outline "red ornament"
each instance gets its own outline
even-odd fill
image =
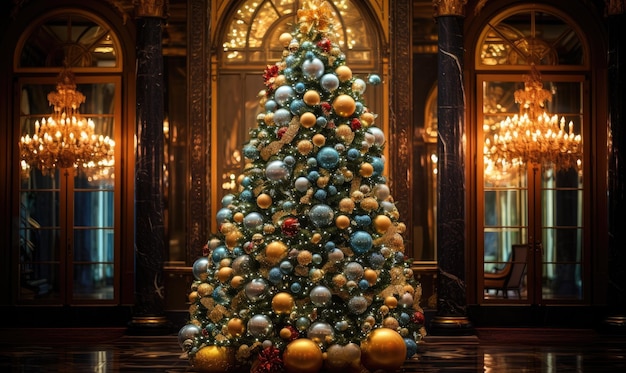
[[[329,115],[330,112],[332,108],[331,104],[327,102],[322,102],[320,105],[325,116]]]
[[[282,127],[278,129],[276,134],[278,139],[281,139],[285,133],[288,129],[288,127]]]
[[[360,120],[356,118],[353,118],[351,121],[350,125],[353,131],[355,131],[361,128],[362,125]]]
[[[414,323],[419,324],[423,324],[425,320],[425,317],[423,313],[419,311],[416,311],[412,316],[411,318]]]
[[[265,86],[268,88],[266,94],[268,95],[272,92],[273,88],[274,79],[278,76],[279,71],[279,67],[276,65],[267,65],[266,69],[265,69],[263,74],[264,82]]]
[[[281,230],[285,235],[289,237],[293,237],[298,233],[300,225],[298,219],[294,217],[287,217],[283,222],[281,226]]]

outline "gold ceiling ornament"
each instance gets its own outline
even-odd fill
[[[557,115],[550,115],[545,108],[545,101],[552,101],[552,93],[543,88],[541,77],[534,64],[531,64],[531,74],[525,76],[524,89],[520,89],[514,92],[515,102],[520,106],[520,113],[501,121],[493,130],[485,125],[485,133],[489,133],[484,142],[485,171],[507,173],[518,166],[529,164],[540,166],[552,166],[558,171],[573,168],[580,169],[582,160],[582,140],[580,134],[574,133],[573,122],[569,122],[567,126],[564,118],[559,119]]]
[[[55,168],[66,169],[70,168],[83,170],[87,172],[96,167],[108,167],[114,164],[114,141],[107,136],[97,135],[94,130],[95,125],[92,119],[83,119],[78,110],[81,104],[85,102],[85,96],[76,90],[75,78],[69,68],[65,67],[59,74],[55,91],[49,93],[47,98],[54,111],[50,117],[36,122],[34,134],[22,136],[19,144],[22,170],[27,173],[30,168],[38,168],[44,175],[53,174]]]

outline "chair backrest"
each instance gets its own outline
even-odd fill
[[[508,288],[518,288],[522,285],[522,281],[527,265],[528,245],[522,244],[514,244],[513,247],[512,256],[513,264],[511,269],[511,273],[508,280],[507,285]]]

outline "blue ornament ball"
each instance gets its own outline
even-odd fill
[[[269,272],[268,277],[269,281],[273,283],[274,284],[278,284],[282,281],[283,273],[278,267],[273,267]]]
[[[302,289],[301,283],[295,282],[290,285],[290,291],[295,294],[300,293],[300,292]]]
[[[305,112],[307,111],[307,107],[303,100],[299,99],[294,99],[290,104],[290,112],[294,115],[300,115]]]
[[[354,251],[358,254],[363,254],[367,252],[372,248],[373,242],[372,236],[368,233],[364,231],[356,231],[351,235],[350,240],[350,245]]]
[[[370,163],[372,165],[374,173],[374,176],[378,176],[382,174],[384,170],[384,164],[383,160],[379,157],[372,157],[372,159]]]
[[[240,199],[245,202],[252,202],[254,198],[252,191],[246,189],[241,192],[239,196]],[[218,222],[219,224],[219,221]]]
[[[328,122],[326,118],[322,116],[318,116],[316,120],[316,126],[322,128],[326,127],[327,123]]]
[[[314,198],[320,201],[325,201],[327,197],[327,192],[323,189],[317,189],[314,194]]]
[[[216,221],[218,225],[220,225],[232,219],[233,214],[231,210],[228,208],[224,207],[219,210],[216,214]]]
[[[347,153],[347,158],[352,161],[355,160],[356,160],[361,156],[361,152],[357,149],[353,148],[350,148]]]
[[[229,253],[228,249],[224,246],[219,246],[212,251],[211,256],[212,262],[218,264],[223,259],[227,257]]]
[[[289,155],[283,159],[283,161],[287,166],[292,167],[295,165],[296,161],[296,160],[293,156]]]
[[[295,84],[295,91],[298,93],[304,93],[306,89],[306,84],[302,82],[299,82]]]
[[[221,201],[223,207],[227,207],[232,204],[235,198],[236,197],[232,194],[228,194],[224,196]]]
[[[244,157],[251,160],[255,160],[258,159],[259,155],[259,151],[256,147],[249,145],[245,145],[243,151]]]
[[[404,340],[406,347],[407,352],[406,356],[407,360],[417,353],[418,348],[417,344],[413,339],[409,338],[404,338]]]
[[[292,272],[293,268],[293,266],[291,262],[287,261],[282,261],[279,266],[281,271],[285,274],[288,274]]]
[[[265,106],[265,110],[269,112],[274,112],[278,107],[278,105],[276,101],[274,100],[267,100],[264,106]]]
[[[192,267],[192,273],[195,279],[197,280],[201,280],[206,279],[209,266],[209,261],[207,257],[199,257],[194,263]]]
[[[381,83],[381,79],[379,75],[375,74],[371,74],[368,79],[369,84],[373,85],[377,85]]]
[[[316,158],[319,165],[324,168],[331,170],[337,167],[339,160],[339,154],[335,148],[327,146],[322,148],[318,152]]]

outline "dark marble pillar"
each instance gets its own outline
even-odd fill
[[[608,215],[609,231],[608,260],[608,274],[609,280],[607,297],[609,309],[609,314],[606,320],[606,325],[610,330],[626,332],[626,272],[624,268],[626,264],[626,235],[624,213],[626,206],[626,99],[624,88],[626,84],[626,25],[626,17],[623,3],[618,1],[608,1],[609,6],[607,19],[608,25],[608,115]]]
[[[465,209],[465,94],[463,84],[463,61],[464,57],[463,34],[463,1],[434,1],[439,5],[436,20],[438,27],[438,149],[439,156],[438,169],[437,250],[438,273],[437,282],[437,314],[431,322],[429,333],[433,335],[468,335],[474,333],[473,328],[467,317],[465,256],[466,240]]]
[[[163,266],[165,254],[162,178],[163,158],[163,129],[164,109],[162,39],[162,20],[151,1],[141,3],[152,7],[138,9],[137,28],[136,129],[135,190],[135,302],[130,331],[139,334],[152,334],[168,330],[168,322],[164,314],[164,291]]]

